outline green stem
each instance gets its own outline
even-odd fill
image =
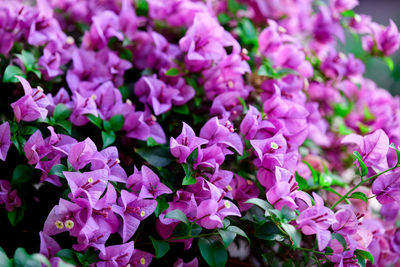
[[[335,203],[333,205],[331,208],[332,210],[339,204],[344,200],[360,186],[365,183],[367,182],[375,179],[381,175],[394,169],[398,167],[399,167],[398,163],[397,165],[393,167],[381,172],[374,175],[364,180],[363,178],[356,186],[355,186],[344,195]]]

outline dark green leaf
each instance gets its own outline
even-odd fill
[[[332,233],[331,237],[332,236],[331,240],[332,239],[336,239],[342,246],[344,250],[347,250],[347,244],[345,238],[341,235],[337,233]]]
[[[188,176],[186,175],[183,180],[182,183],[182,185],[191,185],[196,183],[197,182],[196,178],[191,175]]]
[[[85,252],[83,256],[84,256],[84,262],[80,262],[83,263],[85,265],[87,265],[98,262],[99,260],[98,256],[98,252],[95,251],[94,248],[90,247]]]
[[[132,50],[127,49],[123,49],[119,54],[120,58],[123,59],[124,59],[130,62],[133,60],[133,55],[131,51]]]
[[[200,248],[200,252],[205,261],[211,266],[214,267],[221,267],[225,266],[228,257],[227,252],[223,245],[219,242],[215,240],[200,238],[198,242],[199,248]]]
[[[32,170],[29,166],[23,165],[19,165],[14,169],[11,183],[13,185],[15,185],[25,183],[32,179],[33,175],[33,171]]]
[[[285,219],[287,221],[292,221],[296,219],[297,217],[297,216],[296,212],[290,209],[285,205],[281,208],[281,212],[283,219]]]
[[[65,121],[60,121],[54,124],[54,125],[59,127],[68,134],[71,135],[71,133],[72,125],[70,121],[64,120]]]
[[[190,114],[190,110],[188,106],[189,105],[184,104],[186,105],[176,106],[172,109],[172,110],[177,113],[183,115],[188,115]]]
[[[148,5],[147,0],[136,0],[137,6],[137,7],[136,11],[137,15],[142,16],[147,16],[149,11],[149,9]]]
[[[24,209],[22,208],[15,208],[11,211],[7,213],[10,224],[14,227],[23,219],[24,215]]]
[[[122,129],[124,125],[124,116],[122,115],[113,115],[115,116],[111,117],[109,121],[111,125],[112,130],[114,131],[118,131]]]
[[[180,210],[176,209],[169,212],[163,217],[165,218],[169,218],[177,220],[182,222],[186,224],[187,225],[189,225],[189,222],[185,214]]]
[[[60,258],[67,263],[69,263],[76,266],[81,265],[78,263],[80,263],[76,255],[76,252],[72,250],[68,249],[63,249],[59,251],[55,254],[55,256]]]
[[[272,209],[272,206],[266,201],[261,199],[255,198],[253,198],[248,200],[244,203],[247,203],[256,205],[265,210],[270,209]]]
[[[361,176],[365,177],[368,173],[368,169],[364,162],[363,161],[362,157],[361,156],[358,151],[354,151],[353,153],[357,160],[359,164],[361,171]]]
[[[250,243],[251,243],[249,238],[245,232],[241,229],[239,227],[235,226],[231,225],[233,226],[228,226],[227,230],[235,233],[241,236],[246,238],[250,245]]]
[[[5,70],[3,77],[3,82],[6,83],[18,83],[19,81],[15,76],[15,75],[23,77],[26,77],[22,70],[18,67],[13,65],[8,65]]]
[[[99,128],[100,130],[102,127],[102,119],[99,117],[95,116],[92,114],[88,114],[84,115],[89,119],[89,121]]]
[[[67,171],[67,167],[61,164],[57,164],[53,166],[48,173],[48,175],[54,175],[64,178],[63,171]]]
[[[226,23],[230,22],[231,18],[225,13],[221,13],[217,15],[219,16],[217,17],[220,24],[228,24]]]
[[[61,121],[65,120],[71,115],[72,111],[73,110],[68,109],[64,104],[60,103],[59,105],[58,103],[54,110],[53,116],[56,121]]]
[[[290,240],[293,246],[297,248],[300,247],[301,238],[301,234],[300,233],[293,225],[285,223],[282,223],[281,226],[285,232],[289,235]]]
[[[226,248],[232,243],[236,236],[236,233],[234,232],[229,231],[221,229],[218,229],[218,231],[223,241],[225,248]]]
[[[151,137],[150,136],[147,140],[147,142],[146,142],[148,147],[152,147],[160,145]]]
[[[187,159],[187,162],[190,164],[194,164],[196,162],[198,154],[198,148],[197,148],[193,150],[190,154]]]
[[[368,199],[366,195],[364,193],[360,192],[356,192],[354,193],[350,196],[348,197],[354,199],[359,199],[365,202],[366,203],[368,203]]]
[[[151,241],[155,250],[155,255],[157,259],[161,258],[162,257],[167,253],[170,248],[170,246],[166,241],[162,241],[158,240],[155,239],[150,236]]]
[[[167,76],[178,76],[179,74],[179,70],[175,68],[171,68],[167,70],[165,74]]]
[[[270,240],[283,241],[285,237],[282,234],[282,233],[276,225],[272,222],[265,222],[265,223],[261,225],[256,227],[255,230],[254,234],[255,236],[256,237],[263,240]]]
[[[373,263],[373,259],[374,261],[373,257],[371,253],[367,251],[356,249],[354,253],[355,255],[360,256],[367,260],[371,262],[372,265]]]
[[[158,198],[157,201],[157,206],[155,210],[155,214],[157,218],[158,218],[161,213],[167,209],[168,209],[169,205],[167,201],[163,198]]]
[[[173,160],[169,152],[169,149],[164,146],[158,146],[156,147],[148,147],[136,149],[135,152],[137,153],[151,165],[157,167],[164,167],[170,164]]]
[[[105,132],[103,131],[101,132],[103,144],[103,149],[109,146],[115,142],[116,137],[114,132]]]
[[[295,178],[298,184],[299,188],[299,190],[304,190],[309,188],[308,184],[306,179],[299,175],[297,171],[295,173]]]

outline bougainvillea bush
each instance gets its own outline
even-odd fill
[[[400,167],[400,98],[394,97],[363,76],[366,61],[372,57],[381,59],[392,72],[394,64],[390,56],[399,48],[400,36],[396,25],[390,19],[385,27],[351,10],[358,4],[357,0],[314,1],[310,0],[223,0],[219,1],[175,0],[57,0],[17,1],[0,1],[0,71],[1,75],[0,106],[0,266],[351,266],[398,266],[400,257]],[[348,36],[358,41],[360,53],[350,54],[340,50]]]

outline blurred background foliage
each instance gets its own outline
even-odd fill
[[[366,60],[366,71],[365,75],[376,82],[378,86],[386,89],[394,95],[400,95],[400,52],[398,51],[392,56],[394,64],[393,72],[391,71],[383,60],[379,58],[371,57]],[[365,14],[371,16],[373,20],[386,26],[389,24],[389,19],[393,20],[400,29],[400,0],[359,0],[360,4],[355,8],[355,12],[359,14]],[[361,40],[354,35],[347,33],[346,36],[346,42],[342,47],[343,50],[354,54],[358,57],[362,57],[363,53],[361,47]]]

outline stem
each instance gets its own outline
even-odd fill
[[[318,251],[313,249],[299,247],[294,249],[299,250],[300,250],[308,252],[311,252],[317,254],[326,255],[326,253]]]
[[[400,164],[396,164],[395,166],[386,170],[376,174],[364,180],[363,179],[355,186],[344,195],[335,203],[333,205],[331,208],[331,210],[332,210],[345,199],[358,188],[358,187],[367,182],[375,179],[381,175],[394,169],[400,166],[398,165]]]
[[[192,236],[189,235],[189,236],[180,237],[172,238],[165,239],[164,241],[170,241],[181,240],[194,238],[198,238],[210,236],[216,235],[216,233],[212,232],[214,233],[209,233],[203,234]]]

